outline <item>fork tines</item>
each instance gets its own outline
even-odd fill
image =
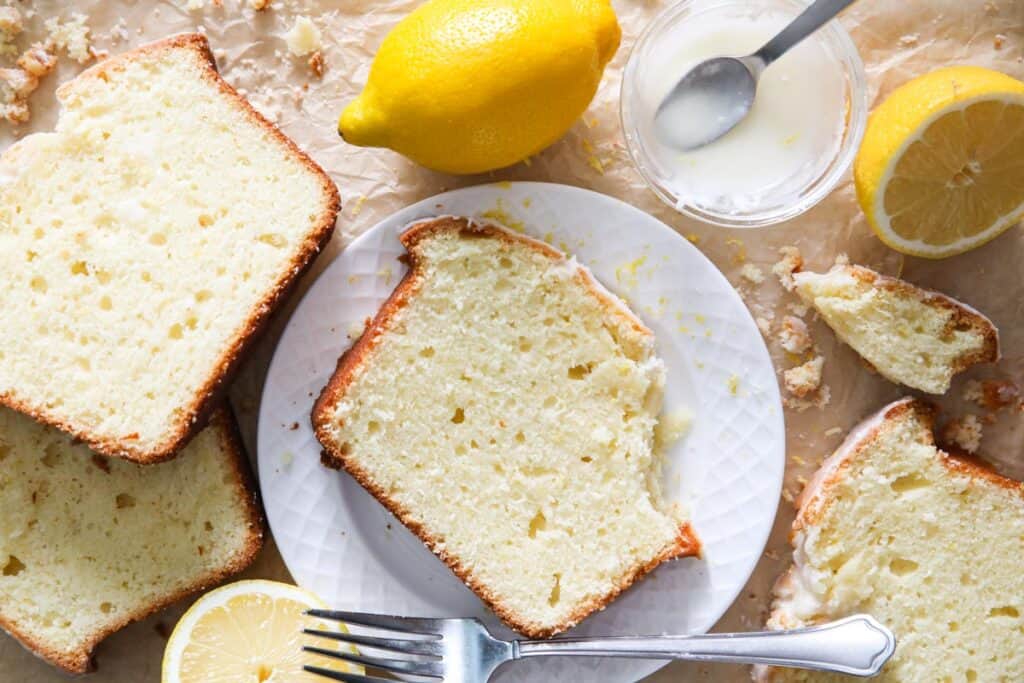
[[[351,650],[331,649],[309,646],[303,646],[304,651],[393,673],[408,674],[437,678],[442,678],[444,671],[440,658],[443,653],[440,630],[443,620],[439,619],[415,618],[313,609],[306,612],[309,616],[342,622],[349,625],[419,636],[431,636],[427,638],[397,638],[372,636],[307,628],[302,631],[308,635],[325,638],[351,645],[418,657],[420,659],[400,659],[366,656]],[[346,683],[388,683],[383,679],[357,674],[336,671],[308,665],[303,668],[308,672]]]

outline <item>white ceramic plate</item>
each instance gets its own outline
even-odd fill
[[[411,220],[443,214],[474,216],[506,223],[575,254],[607,287],[626,298],[657,336],[659,353],[667,365],[666,410],[688,407],[695,415],[692,432],[671,450],[665,478],[666,498],[686,505],[705,550],[703,560],[689,558],[665,565],[572,631],[573,635],[699,633],[710,629],[736,597],[753,570],[770,532],[780,492],[784,465],[784,424],[776,379],[765,345],[745,306],[725,278],[694,246],[653,217],[610,197],[574,187],[540,183],[507,183],[462,189],[430,198],[396,213],[359,237],[325,270],[300,303],[277,347],[263,391],[258,434],[259,479],[270,526],[283,558],[296,581],[339,608],[419,616],[477,616],[503,633],[508,633],[470,591],[410,533],[348,475],[323,468],[309,418],[312,404],[334,369],[338,356],[351,344],[348,334],[376,311],[404,273],[398,235]],[[634,681],[659,669],[664,661],[553,658],[508,664],[497,673],[500,681]]]

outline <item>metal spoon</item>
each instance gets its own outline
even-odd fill
[[[655,115],[655,126],[658,137],[664,142],[683,151],[690,151],[704,146],[720,138],[741,122],[753,107],[758,79],[766,68],[791,48],[816,31],[855,0],[817,0],[793,21],[752,55],[741,57],[722,57],[706,60],[689,71],[662,100]]]

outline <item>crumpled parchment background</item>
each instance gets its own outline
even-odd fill
[[[223,6],[185,10],[186,0],[5,0],[35,14],[21,45],[40,38],[45,18],[86,13],[96,47],[114,52],[178,31],[202,30],[209,36],[223,74],[316,159],[337,181],[344,204],[335,238],[303,283],[307,285],[353,237],[399,208],[446,189],[495,180],[543,180],[577,185],[622,198],[697,240],[699,246],[737,286],[755,315],[780,321],[794,301],[769,274],[780,246],[798,245],[810,269],[826,269],[841,252],[857,262],[961,298],[990,316],[1001,329],[1004,358],[996,367],[977,368],[956,380],[950,393],[938,401],[948,417],[981,410],[960,398],[967,378],[1004,377],[1024,386],[1024,285],[1020,284],[1024,251],[1024,232],[1018,227],[975,252],[937,262],[902,257],[875,240],[856,205],[849,179],[815,209],[788,224],[752,231],[726,230],[690,221],[661,205],[631,166],[622,142],[617,105],[621,70],[639,31],[666,3],[655,0],[613,0],[623,29],[623,42],[590,109],[565,138],[527,163],[483,176],[457,178],[426,171],[390,151],[348,147],[335,133],[336,114],[364,83],[373,53],[391,26],[418,4],[417,0],[275,0],[265,12],[255,13],[241,0],[224,0]],[[842,16],[866,64],[872,104],[908,78],[947,64],[982,64],[1024,79],[1024,0],[860,0]],[[772,580],[788,563],[787,533],[794,511],[787,499],[860,418],[907,392],[866,371],[852,351],[839,345],[823,323],[810,322],[814,339],[826,358],[825,383],[831,388],[831,401],[825,408],[786,413],[788,448],[787,486],[768,548],[751,581],[715,630],[752,630],[764,623]],[[164,637],[187,605],[181,604],[118,633],[99,647],[96,683],[132,683],[159,680]],[[265,368],[296,296],[278,317],[245,366],[231,394],[250,452],[254,453],[255,421]],[[1012,409],[998,415],[995,424],[986,426],[981,453],[1005,474],[1024,479],[1024,415]],[[1,147],[27,132],[50,129],[57,117],[52,90],[82,68],[65,56],[57,73],[47,77],[33,98],[33,122],[15,129],[0,125]],[[311,74],[304,59],[289,56],[282,36],[300,14],[310,17],[322,31],[327,69],[322,79]],[[12,639],[0,635],[0,681],[34,683],[67,678],[22,650]],[[661,683],[680,680],[748,681],[745,667],[671,664],[648,680]],[[290,580],[272,541],[246,576]],[[769,279],[755,286],[738,275],[743,262],[761,266]],[[793,364],[772,337],[768,342],[779,372]]]

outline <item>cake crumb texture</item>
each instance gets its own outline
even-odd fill
[[[942,429],[942,436],[945,443],[971,454],[975,453],[979,450],[983,433],[983,426],[977,415],[968,414],[961,417],[949,420]]]
[[[999,360],[998,332],[992,322],[973,309],[947,296],[918,287],[902,280],[885,276],[862,266],[836,266],[826,273],[799,272],[794,277],[796,290],[803,300],[814,307],[841,340],[853,348],[882,375],[891,381],[932,394],[945,394],[954,375],[974,364]]]
[[[409,526],[512,627],[533,637],[546,637],[571,627],[665,559],[696,553],[699,547],[685,519],[661,499],[660,460],[653,447],[665,376],[651,332],[584,270],[547,245],[492,226],[477,225],[456,217],[416,224],[401,237],[412,258],[412,269],[355,346],[345,355],[314,411],[313,421],[328,463],[345,468]],[[672,415],[664,422],[669,432],[685,430],[686,419]]]
[[[896,633],[896,653],[876,680],[886,683],[929,681],[1024,681],[1024,595],[1021,582],[1024,566],[1024,485],[997,475],[972,461],[951,457],[934,446],[931,409],[923,403],[904,398],[853,430],[845,443],[826,462],[803,491],[793,529],[794,563],[775,585],[773,610],[767,624],[773,629],[799,628],[858,613],[869,613]],[[760,669],[759,681],[842,682],[850,679],[833,674],[781,669]]]
[[[248,465],[227,411],[216,412],[209,426],[195,437],[180,458],[167,463],[145,466],[99,456],[61,432],[8,409],[0,407],[0,625],[35,653],[71,673],[88,671],[93,648],[107,635],[190,593],[207,588],[250,564],[262,542],[262,521],[250,483]]]
[[[784,371],[784,384],[787,391],[796,397],[803,398],[818,390],[821,385],[824,362],[824,356],[816,356],[803,364]]]
[[[0,401],[78,436],[102,453],[147,462],[168,459],[200,428],[241,354],[285,291],[330,236],[338,208],[338,192],[327,176],[218,78],[205,38],[185,33],[102,62],[57,90],[63,109],[54,132],[29,135],[5,151],[0,162],[0,305],[16,324],[0,326]]]

